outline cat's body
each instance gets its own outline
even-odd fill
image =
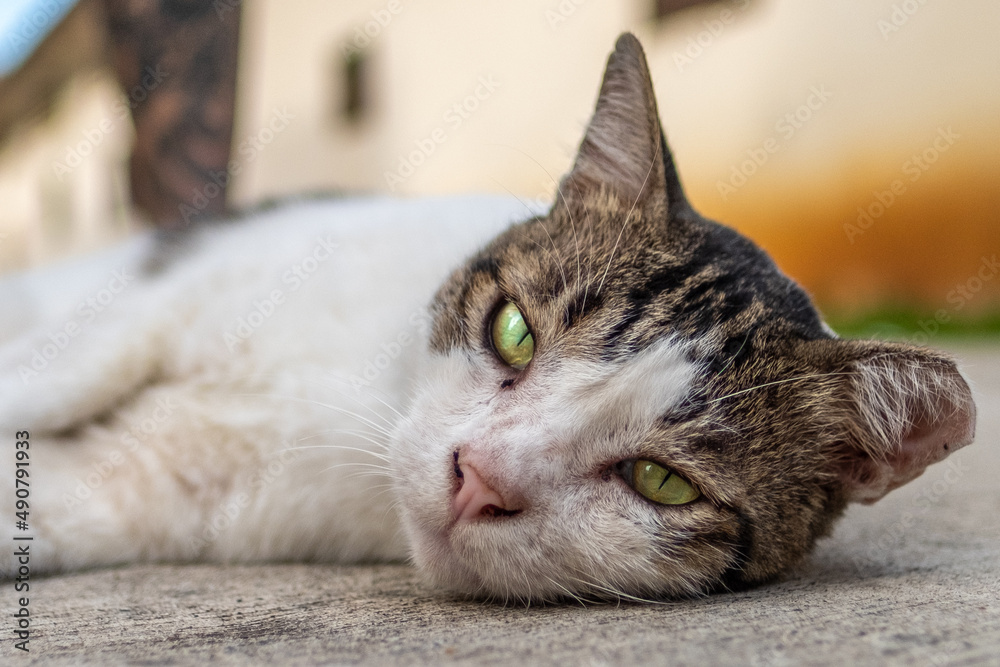
[[[239,224],[208,228],[155,257],[149,240],[138,241],[99,265],[13,280],[4,291],[26,290],[46,308],[41,325],[0,348],[0,428],[30,433],[34,565],[52,570],[145,560],[394,559],[409,553],[433,582],[460,592],[509,599],[682,595],[764,581],[801,559],[851,500],[872,502],[971,439],[975,412],[967,386],[948,357],[908,346],[836,340],[801,291],[752,243],[690,209],[664,143],[640,46],[626,35],[611,59],[594,118],[553,210],[542,216],[515,199],[495,198],[416,202],[358,201],[301,204]],[[81,299],[120,287],[109,306],[83,323],[73,310]],[[0,491],[10,499],[13,456],[0,461]],[[60,297],[68,274],[77,286],[72,297]],[[496,235],[517,218],[528,221]]]
[[[207,558],[225,560],[319,559],[345,562],[406,557],[404,544],[384,483],[366,467],[383,462],[364,451],[323,447],[332,444],[384,453],[366,439],[380,438],[405,405],[429,330],[428,300],[456,262],[532,211],[513,197],[468,197],[419,201],[377,200],[306,201],[196,231],[161,258],[162,242],[148,235],[108,253],[55,270],[15,277],[2,286],[7,308],[28,331],[3,346],[0,422],[5,430],[31,433],[32,516],[39,567],[68,568],[127,561]],[[253,497],[253,507],[228,507],[241,492]]]

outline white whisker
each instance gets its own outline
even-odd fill
[[[341,396],[353,401],[383,421],[389,429],[395,426],[393,422],[354,395],[341,389],[335,388],[317,380],[296,376],[292,376],[295,381],[312,385],[338,392]],[[274,372],[256,375],[248,375],[230,379],[227,383],[231,385],[236,384],[242,380],[256,380],[264,378],[273,378],[282,379],[290,376],[286,373]],[[236,396],[259,396],[289,399],[306,400],[304,397],[277,393],[253,393],[246,392],[232,395]],[[369,388],[367,395],[374,399],[399,417],[406,417],[397,409],[378,396],[375,390]],[[328,374],[325,379],[340,381],[346,385],[347,381]]]
[[[662,159],[658,150],[652,160],[642,184],[626,216],[609,258],[604,274],[596,292],[599,295],[610,268],[621,239],[642,193],[655,164],[657,159]]]
[[[310,449],[328,449],[348,451],[353,451],[370,455],[388,463],[392,462],[390,458],[380,454],[361,448],[329,444],[331,445],[319,445],[285,448],[280,451],[290,451]]]
[[[246,393],[242,394],[233,394],[236,396],[259,396],[272,397],[276,396],[290,400],[298,401],[311,404],[338,412],[355,419],[387,437],[392,435],[391,431],[380,425],[375,423],[359,414],[340,407],[324,403],[318,400],[294,396],[280,396],[271,394],[253,393]]]
[[[713,399],[708,403],[714,403],[758,389],[800,380],[813,379],[841,375],[851,375],[856,373],[850,372],[831,372],[827,373],[821,373],[798,376],[761,384],[733,392],[729,394]]]
[[[347,462],[329,466],[319,471],[320,474],[336,469],[344,467],[367,467],[374,468],[378,470],[377,476],[383,476],[391,470],[386,466],[382,466],[375,464],[359,462]],[[358,474],[377,475],[369,471],[364,471]]]
[[[338,392],[341,396],[353,400],[359,405],[367,409],[384,421],[388,427],[393,428],[396,424],[380,414],[355,396],[345,390],[336,388],[315,380],[305,380],[326,389],[330,389]],[[373,388],[368,388],[367,395],[377,401],[393,413],[400,419],[404,419],[405,415],[382,398],[378,394]],[[327,379],[347,384],[348,380],[334,376],[327,376]]]
[[[299,441],[329,434],[335,434],[352,435],[368,442],[378,447],[384,451],[388,451],[389,447],[388,442],[380,441],[375,437],[387,437],[381,434],[374,434],[348,429],[329,429],[320,433],[300,438]]]

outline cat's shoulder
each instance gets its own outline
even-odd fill
[[[315,240],[319,234],[333,243],[348,244],[359,250],[374,248],[389,253],[396,251],[409,252],[431,246],[448,248],[452,245],[464,252],[470,252],[511,224],[544,212],[543,207],[535,202],[504,195],[464,195],[414,198],[373,197],[299,198],[288,199],[239,216],[172,233],[161,234],[150,249],[154,255],[146,261],[155,262],[155,253],[165,250],[172,253],[171,243],[190,253],[214,253],[227,262],[238,261],[239,257],[277,256],[286,251],[297,251],[305,241]]]
[[[223,272],[283,270],[317,255],[324,257],[339,248],[338,263],[380,263],[390,276],[392,269],[413,269],[425,263],[452,268],[507,226],[542,212],[541,204],[504,195],[465,195],[412,198],[373,196],[289,199],[232,217],[179,229],[140,232],[108,249],[37,268],[0,277],[0,300],[8,326],[0,327],[0,340],[75,309],[83,298],[141,291],[134,288],[152,283],[180,284]]]

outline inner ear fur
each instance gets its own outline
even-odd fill
[[[852,341],[830,340],[810,342],[810,354],[819,359],[835,383],[833,399],[823,409],[832,410],[832,424],[839,434],[832,451],[828,452],[833,470],[848,500],[870,504],[880,499],[887,493],[919,476],[929,465],[942,460],[956,450],[973,442],[977,410],[969,386],[951,357],[939,352],[906,344],[875,341]]]

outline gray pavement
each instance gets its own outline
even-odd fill
[[[63,576],[32,581],[30,654],[14,650],[11,631],[16,596],[9,582],[3,584],[0,664],[21,664],[278,664],[487,664],[846,665],[1000,665],[1000,412],[1000,346],[955,347],[977,395],[979,424],[976,442],[874,506],[852,507],[831,538],[823,540],[809,563],[779,582],[746,592],[657,605],[577,605],[507,608],[444,598],[423,586],[408,566],[341,567],[317,565],[215,566],[147,566]]]

